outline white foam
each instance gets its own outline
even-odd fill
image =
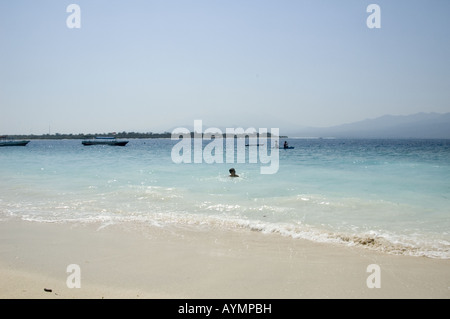
[[[88,216],[73,218],[64,217],[46,218],[42,216],[29,214],[21,215],[22,219],[27,221],[51,223],[100,223],[99,230],[109,226],[124,223],[142,223],[154,227],[164,227],[169,226],[181,227],[188,226],[192,227],[205,226],[212,228],[217,227],[230,230],[237,229],[246,229],[267,234],[271,234],[323,243],[335,244],[347,246],[356,246],[391,254],[415,256],[423,256],[431,258],[450,259],[450,242],[443,240],[432,241],[419,240],[385,232],[369,231],[364,233],[354,234],[329,231],[299,222],[295,223],[270,222],[227,215],[201,215],[184,212],[172,213],[154,213],[131,215],[106,215]]]
[[[391,202],[381,199],[369,199],[334,197],[313,193],[299,192],[293,195],[277,195],[255,197],[235,189],[235,184],[231,187],[220,185],[217,192],[190,191],[188,188],[138,185],[126,185],[113,188],[103,187],[87,190],[83,193],[75,192],[54,193],[44,189],[36,188],[10,191],[9,196],[1,199],[0,218],[18,217],[28,221],[57,223],[62,222],[87,223],[101,223],[99,229],[115,224],[126,223],[144,223],[154,227],[177,226],[194,226],[219,227],[232,230],[238,228],[318,242],[363,247],[389,253],[450,259],[450,245],[448,239],[448,233],[439,229],[433,233],[433,229],[421,228],[426,219],[417,224],[416,216],[423,217],[422,211],[415,212],[413,206]]]

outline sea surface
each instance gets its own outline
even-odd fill
[[[168,139],[131,139],[125,147],[103,146],[83,146],[80,140],[32,140],[26,147],[0,147],[0,221],[17,218],[33,222],[78,223],[98,222],[105,227],[112,224],[135,223],[150,227],[216,227],[233,230],[246,229],[276,235],[340,245],[360,246],[389,253],[445,259],[450,258],[450,140],[286,139],[293,150],[279,149],[279,171],[275,174],[260,174],[261,163],[181,163],[174,163],[171,156],[172,148],[179,142]],[[232,166],[240,178],[230,178],[228,171]]]

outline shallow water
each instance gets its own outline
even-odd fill
[[[272,175],[260,174],[261,163],[187,164],[174,164],[170,152],[177,142],[169,139],[130,140],[126,147],[96,146],[83,146],[80,140],[32,140],[27,147],[0,147],[0,219],[15,218],[43,222],[85,222],[100,221],[104,223],[138,222],[156,226],[179,225],[243,228],[324,242],[330,242],[348,245],[360,245],[387,252],[450,259],[450,140],[349,140],[327,139],[288,139],[289,145],[296,148],[279,151],[279,171]],[[228,178],[229,167],[235,168],[240,178]]]

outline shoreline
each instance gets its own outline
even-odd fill
[[[70,298],[177,299],[181,298],[196,299],[264,299],[343,298],[347,299],[374,298],[429,298],[450,299],[450,260],[387,254],[358,247],[347,247],[284,237],[276,234],[265,234],[249,230],[223,230],[204,227],[159,227],[129,223],[111,225],[64,223],[47,223],[31,222],[13,219],[0,221],[0,284],[1,288],[0,298],[17,299]],[[66,270],[72,264],[79,265],[81,288],[69,288],[66,283],[71,273]],[[367,271],[367,267],[374,264],[380,267],[380,288],[368,288],[367,281],[371,273]]]

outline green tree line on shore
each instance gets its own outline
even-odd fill
[[[59,133],[53,134],[47,134],[37,135],[33,134],[25,135],[12,135],[2,136],[3,138],[14,139],[24,139],[28,140],[37,139],[49,139],[47,140],[55,139],[91,139],[97,137],[114,137],[118,139],[131,139],[166,138],[171,138],[172,133],[168,132],[160,133],[146,132],[148,133],[130,132],[120,132],[118,133],[114,132],[112,133],[105,133],[87,134],[83,133],[75,134],[63,134]],[[194,133],[191,131],[191,137],[194,137]],[[271,136],[270,132],[268,132],[267,137]],[[223,134],[224,139],[227,134]],[[255,136],[259,136],[258,132]],[[282,137],[287,137],[285,136],[279,136]]]
[[[156,133],[148,132],[150,133],[128,132],[123,132],[117,133],[104,133],[88,134],[84,133],[74,134],[63,134],[59,133],[53,134],[47,134],[37,135],[33,134],[25,135],[7,135],[7,138],[12,139],[91,139],[97,137],[106,137],[125,138],[129,139],[146,138],[170,138],[172,134],[168,132],[160,133]]]

